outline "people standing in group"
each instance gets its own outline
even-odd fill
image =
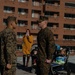
[[[37,61],[37,67],[36,71],[37,75],[48,75],[49,73],[50,68],[50,64],[52,60],[54,51],[55,51],[55,41],[54,40],[52,31],[47,27],[48,19],[48,18],[44,16],[40,16],[39,21],[38,19],[38,24],[41,29],[38,34],[37,37],[38,48]]]
[[[1,30],[0,39],[0,63],[1,67],[0,65],[1,69],[1,75],[16,75],[16,62],[17,64],[16,59],[16,48],[17,46],[16,41],[17,43],[16,39],[16,35],[14,31],[15,28],[16,30],[16,17],[12,16],[8,16],[7,21],[7,26],[2,32]]]
[[[31,48],[33,44],[33,36],[31,34],[30,30],[28,29],[27,28],[26,33],[23,38],[23,43],[22,47],[23,55],[23,65],[27,67],[28,67],[28,65],[30,57]],[[27,63],[26,60],[26,56],[27,58]]]

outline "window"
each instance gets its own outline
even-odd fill
[[[75,25],[71,24],[64,24],[64,29],[66,29],[75,30]]]
[[[23,37],[25,33],[19,32],[17,32],[17,38],[23,38]]]
[[[18,20],[18,24],[16,25],[21,26],[27,26],[28,25],[28,21],[22,20]]]
[[[3,25],[6,25],[7,24],[7,20],[5,19],[3,19]]]
[[[32,11],[32,18],[39,18],[39,17],[41,13],[41,11],[33,10]]]
[[[32,29],[38,29],[38,25],[37,22],[31,22],[31,25]]]
[[[29,0],[18,0],[18,2],[20,2],[24,3],[28,1]]]
[[[51,0],[45,0],[45,3],[48,5],[59,6],[60,4],[60,0],[53,0],[55,1]]]
[[[36,0],[32,0],[32,5],[35,6],[40,6],[41,5],[41,1],[39,0],[40,1]]]
[[[36,41],[37,40],[37,36],[36,35],[32,36],[34,37],[33,40]]]
[[[14,7],[4,6],[4,12],[7,13],[11,13],[15,12],[15,8]]]
[[[16,1],[14,0],[9,0],[12,1]]]
[[[64,6],[68,7],[75,8],[75,2],[68,2],[64,4],[66,5]]]
[[[49,22],[47,26],[52,28],[56,28],[60,25],[57,23],[53,23]]]
[[[22,45],[18,44],[17,46],[17,50],[22,50]]]
[[[14,0],[8,0],[9,1],[16,1]],[[6,0],[4,0],[4,1],[8,1]]]
[[[63,35],[63,40],[71,40],[75,41],[75,36],[73,35]]]
[[[54,40],[58,40],[58,34],[54,34]]]
[[[56,18],[59,16],[59,12],[58,12],[46,11],[45,14],[45,16],[49,17],[48,16]]]
[[[61,46],[62,48],[66,48],[70,51],[72,51],[74,49],[75,51],[75,46]]]
[[[27,9],[19,8],[18,9],[18,14],[25,15],[29,12],[28,11]]]
[[[65,13],[64,16],[64,18],[73,19],[75,18],[75,14],[73,14]]]

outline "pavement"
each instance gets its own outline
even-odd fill
[[[17,65],[17,74],[15,75],[36,75],[34,72],[34,70],[32,74],[31,71],[31,60],[30,58],[29,67],[27,68],[22,65],[22,57],[18,57],[17,60],[18,64]],[[71,75],[75,75],[74,71],[75,73],[75,56],[70,56],[68,60],[70,67],[72,71]],[[63,73],[63,75],[64,75],[64,74]]]
[[[30,60],[28,68],[23,66],[22,63],[22,57],[17,57],[17,69],[16,67],[17,70],[16,75],[36,75],[35,72],[35,71],[34,69],[31,74],[31,58]],[[68,62],[69,60],[71,70],[73,71],[71,74],[71,75],[75,75],[75,73],[72,73],[75,72],[75,56],[70,56]],[[1,74],[0,73],[0,75],[1,75]],[[63,75],[64,75],[64,74],[63,73]]]
[[[32,72],[31,74],[31,59],[30,57],[30,61],[28,65],[30,66],[26,67],[22,65],[23,64],[22,61],[22,57],[18,57],[17,60],[17,71],[16,75],[36,75],[34,70],[33,74]]]

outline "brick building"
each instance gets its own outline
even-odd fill
[[[4,29],[6,26],[6,19],[9,15],[13,15],[17,17],[17,22],[18,22],[16,31],[17,39],[17,51],[19,51],[19,53],[22,49],[22,38],[25,33],[26,29],[28,28],[30,29],[32,34],[34,37],[34,42],[36,41],[36,37],[37,33],[39,30],[37,22],[36,22],[40,15],[44,15],[49,17],[48,24],[48,25],[51,29],[54,34],[55,42],[63,47],[67,47],[71,49],[75,49],[75,0],[0,0],[0,31]]]

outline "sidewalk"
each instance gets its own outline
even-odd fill
[[[31,58],[29,63],[29,68],[26,68],[22,65],[22,57],[19,57],[17,59],[18,66],[17,66],[17,74],[16,75],[37,75],[33,73],[30,73],[30,69],[32,69],[30,67],[31,66]],[[75,56],[71,56],[69,57],[69,62],[74,64],[74,66],[72,64],[71,65],[70,64],[71,68],[74,68],[75,69],[75,60],[74,59],[75,59]],[[75,75],[75,73],[71,73],[71,75]],[[71,65],[72,65],[72,66]]]
[[[30,58],[29,66],[30,67],[26,68],[22,65],[22,57],[18,57],[17,60],[17,64],[18,62],[17,67],[17,71],[16,75],[37,75],[35,73],[31,73],[30,71],[31,69],[31,60]],[[74,64],[71,64],[70,65],[73,70],[75,70],[75,59],[74,61],[75,57],[75,56],[71,56],[69,59],[70,64],[71,63],[72,62]],[[75,75],[75,73],[70,74],[73,75]],[[72,65],[73,66],[71,66],[71,65]],[[1,75],[1,74],[0,73],[0,75]]]
[[[15,75],[37,75],[35,74],[30,72],[31,68],[31,58],[30,60],[28,68],[25,68],[22,64],[22,57],[18,57],[17,60],[17,64],[18,62],[17,67],[17,74]]]

